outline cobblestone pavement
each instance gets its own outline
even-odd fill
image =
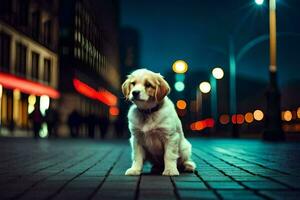
[[[0,155],[0,199],[105,199],[109,200],[114,199],[214,199],[300,199],[300,144],[294,143],[266,143],[254,140],[205,140],[195,139],[191,140],[193,145],[193,156],[198,167],[195,173],[185,174],[175,177],[167,177],[150,173],[150,165],[145,165],[143,176],[124,176],[124,172],[130,165],[130,149],[127,141],[109,141],[105,142],[85,140],[41,140],[37,141],[29,139],[0,139],[1,150]]]

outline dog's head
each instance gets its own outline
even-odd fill
[[[159,73],[155,73],[146,69],[138,69],[130,74],[122,85],[122,92],[126,98],[134,103],[139,107],[144,108],[149,108],[150,104],[154,105],[162,101],[165,96],[170,92],[170,88],[168,84],[164,79]]]

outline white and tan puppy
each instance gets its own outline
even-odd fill
[[[139,69],[128,75],[127,79],[122,86],[122,91],[125,97],[133,103],[128,112],[129,128],[131,135],[130,142],[132,150],[132,166],[126,171],[125,175],[140,175],[142,171],[144,161],[147,160],[151,162],[155,167],[161,167],[164,169],[162,174],[168,176],[179,175],[178,167],[183,167],[185,171],[194,171],[196,166],[194,162],[191,159],[191,145],[184,136],[181,122],[177,114],[173,104],[167,96],[170,90],[170,88],[168,84],[159,73],[155,73],[146,69]]]

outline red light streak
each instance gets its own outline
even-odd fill
[[[195,122],[190,125],[191,130],[198,131],[202,130],[206,128],[212,128],[214,127],[214,123],[215,123],[213,119],[212,118],[208,118],[203,120],[197,121]]]
[[[85,96],[92,99],[95,99],[109,106],[115,106],[117,103],[117,97],[108,91],[102,88],[98,91],[86,84],[79,80],[75,78],[73,81],[74,88],[80,93]]]
[[[29,80],[19,77],[10,74],[2,73],[1,71],[0,76],[0,83],[4,88],[11,89],[17,89],[24,93],[29,94],[31,94],[39,96],[43,95],[47,95],[52,98],[56,99],[60,97],[60,95],[58,91],[51,87],[44,85],[40,83]]]

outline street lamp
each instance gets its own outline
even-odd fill
[[[211,86],[209,82],[204,81],[199,84],[199,89],[196,90],[196,111],[198,116],[197,117],[197,118],[201,117],[200,112],[203,112],[202,107],[203,98],[202,93],[205,94],[209,93],[211,89]]]
[[[223,78],[224,74],[223,68],[217,67],[213,69],[211,75],[210,75],[211,93],[211,108],[212,116],[215,121],[217,120],[218,110],[217,92],[217,79],[219,80]]]
[[[265,129],[262,137],[266,140],[284,140],[285,138],[281,125],[280,97],[280,93],[278,87],[277,81],[276,48],[276,0],[269,0],[269,15],[270,49],[270,56],[269,77],[270,81],[267,90],[266,94],[267,100],[266,112],[265,125]]]

